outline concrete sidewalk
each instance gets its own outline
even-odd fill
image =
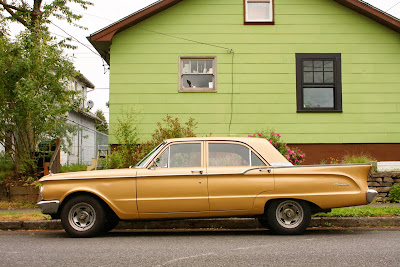
[[[121,221],[118,225],[116,229],[152,230],[159,229],[171,230],[172,229],[234,229],[236,230],[241,229],[245,230],[254,229],[261,229],[263,228],[256,219],[250,218],[226,218],[222,219],[192,219],[180,220],[158,221]],[[358,217],[360,218],[348,217],[341,218],[333,217],[313,217],[309,227],[377,227],[400,226],[400,216],[396,217]],[[63,229],[60,220],[42,220],[38,221],[0,221],[0,230],[59,230]]]

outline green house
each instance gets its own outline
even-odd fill
[[[305,151],[307,155],[307,163],[318,163],[322,158],[342,156],[347,153],[368,153],[379,160],[400,160],[400,20],[360,0],[168,0],[160,0],[91,35],[88,39],[110,66],[110,132],[123,111],[134,109],[141,115],[139,127],[144,138],[149,137],[156,127],[156,123],[169,114],[185,121],[192,116],[198,123],[197,135],[230,136],[246,136],[262,129],[273,129],[282,134],[284,141]],[[110,143],[116,143],[111,136]]]

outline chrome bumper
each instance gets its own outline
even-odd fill
[[[372,189],[368,189],[366,194],[367,202],[370,203],[373,201],[378,192],[376,190]]]
[[[53,201],[41,201],[36,204],[40,207],[42,213],[45,214],[56,214],[58,210],[60,203],[60,202],[56,200],[51,200]]]

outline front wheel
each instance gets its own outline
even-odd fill
[[[81,195],[73,198],[69,200],[63,207],[61,211],[61,220],[63,227],[68,234],[73,237],[91,237],[97,235],[103,231],[106,218],[104,208],[100,202],[96,199],[90,196],[85,195]]]
[[[305,201],[297,200],[286,199],[284,200],[273,200],[268,206],[265,213],[265,218],[268,222],[269,229],[278,234],[291,235],[302,234],[306,229],[309,225],[311,220],[311,211],[309,206]]]

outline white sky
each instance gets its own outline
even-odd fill
[[[86,37],[95,32],[124,17],[156,1],[154,0],[136,0],[132,1],[120,0],[91,0],[95,4],[86,10],[74,6],[73,11],[78,14],[82,14],[83,18],[78,23],[88,28],[88,30],[84,30],[73,27],[64,22],[53,22],[58,26],[62,28],[65,32],[55,27],[50,28],[52,32],[63,36],[67,36],[66,32],[71,35],[96,52],[96,51],[87,40]],[[79,48],[67,54],[73,55],[76,68],[96,86],[95,90],[88,94],[88,100],[92,100],[94,103],[93,113],[98,109],[103,109],[108,121],[109,111],[105,104],[109,99],[109,72],[104,73],[103,63],[100,57],[96,55],[83,45],[76,42],[73,43]],[[399,18],[400,18],[400,0],[363,0]]]

